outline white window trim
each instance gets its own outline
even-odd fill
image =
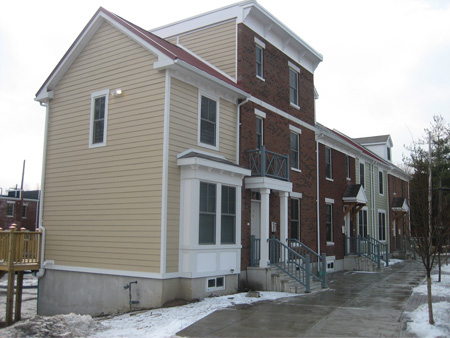
[[[382,170],[378,170],[378,191],[380,196],[384,196],[385,186],[385,178]],[[382,192],[380,192],[380,182],[379,177],[380,179],[380,172],[381,174],[383,183],[382,181]]]
[[[256,75],[257,78],[265,82],[264,73],[264,51],[266,47],[265,43],[255,36],[254,39],[255,44],[260,48],[262,49],[262,61],[261,70],[262,76],[261,76],[257,74]]]
[[[255,115],[264,119],[266,118],[266,113],[258,109],[255,109],[254,111]]]
[[[261,49],[261,75],[257,74],[256,75],[257,78],[265,82],[264,73],[264,51],[265,47],[263,47],[259,44],[257,42],[256,47]],[[256,60],[255,61],[256,63]],[[256,72],[256,69],[255,70]]]
[[[302,193],[295,192],[291,192],[290,195],[291,198],[300,199],[302,199]]]
[[[300,135],[302,134],[302,130],[299,128],[292,125],[289,125],[289,130],[294,132]]]
[[[260,47],[264,49],[266,48],[266,46],[264,42],[255,36],[254,38],[254,42]]]
[[[198,126],[197,141],[197,145],[206,148],[219,151],[219,142],[220,136],[219,138],[220,130],[220,100],[219,98],[204,92],[199,92],[198,101]],[[215,146],[204,143],[201,142],[201,102],[202,96],[203,96],[210,99],[215,101],[216,103],[216,135]]]
[[[106,89],[92,93],[91,94],[91,109],[90,118],[89,141],[89,148],[94,148],[106,146],[107,134],[108,109],[109,101],[109,96],[110,90]],[[104,96],[105,96],[105,106],[104,127],[103,142],[93,144],[93,135],[94,121],[94,117],[95,99]]]
[[[300,68],[290,61],[288,61],[288,66],[298,73],[300,73]]]

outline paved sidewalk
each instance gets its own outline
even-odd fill
[[[217,311],[176,334],[182,337],[369,337],[409,337],[406,331],[407,319],[403,311],[412,311],[422,303],[423,299],[418,294],[411,297],[412,289],[425,279],[425,271],[420,261],[405,261],[384,269],[380,273],[346,272],[337,272],[329,275],[329,289],[299,296],[255,303],[251,305],[241,305]]]

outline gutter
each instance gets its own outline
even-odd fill
[[[319,201],[320,197],[320,187],[319,166],[319,139],[323,137],[324,135],[325,134],[321,133],[316,137],[316,182],[317,180],[316,189],[316,196],[317,194],[316,202],[317,224],[317,252],[320,256],[321,255],[320,248],[321,250],[320,241],[320,205]]]
[[[246,99],[237,105],[237,113],[236,132],[236,164],[239,165],[240,163],[240,124],[241,126],[240,119],[240,108],[250,100],[250,97],[247,97]]]

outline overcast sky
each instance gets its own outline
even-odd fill
[[[429,126],[433,115],[440,114],[450,123],[450,0],[378,0],[374,1],[356,0],[260,0],[259,3],[322,55],[324,60],[315,71],[315,85],[319,95],[317,103],[317,120],[328,127],[337,129],[351,137],[357,137],[390,134],[394,143],[393,160],[396,164],[402,163],[402,154],[406,154],[404,146],[423,136],[423,129]],[[204,12],[235,3],[233,0],[172,0],[168,1],[102,0],[54,1],[43,0],[39,1],[3,1],[0,16],[0,143],[1,147],[0,174],[0,187],[4,191],[21,183],[23,161],[26,160],[25,189],[40,188],[41,177],[45,108],[34,101],[35,94],[66,51],[96,11],[101,6],[146,29],[150,29]]]

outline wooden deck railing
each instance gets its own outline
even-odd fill
[[[8,280],[5,323],[7,326],[12,324],[15,321],[19,321],[21,317],[21,308],[23,281],[23,275],[25,270],[29,270],[34,271],[39,270],[41,261],[42,232],[38,231],[29,232],[22,228],[18,231],[14,225],[7,231],[0,231],[0,278],[8,272]],[[14,287],[16,274],[17,274],[16,292],[15,307],[14,304]],[[15,308],[13,320],[13,307]]]
[[[39,231],[24,231],[24,228],[18,231],[12,226],[9,231],[0,231],[0,271],[7,271],[12,268],[14,271],[33,270],[37,270],[40,268],[41,254],[41,243],[42,233]]]

